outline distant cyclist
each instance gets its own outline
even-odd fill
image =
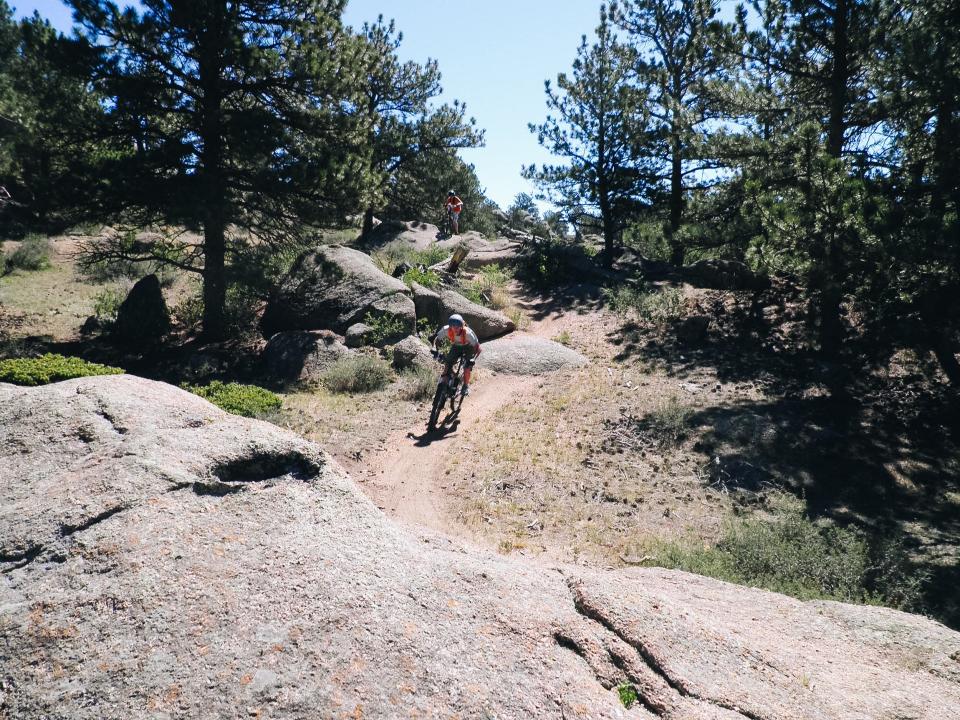
[[[463,203],[453,190],[449,190],[447,196],[445,209],[450,220],[452,234],[459,234],[459,217],[463,207]]]
[[[433,345],[436,349],[437,343],[445,336],[452,345],[446,356],[444,371],[440,382],[446,382],[457,359],[463,356],[465,361],[462,394],[465,396],[469,394],[469,384],[472,370],[476,357],[481,351],[480,344],[477,336],[473,330],[467,326],[462,316],[458,314],[454,314],[449,317],[447,324],[440,329],[433,338]]]

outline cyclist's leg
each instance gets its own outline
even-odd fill
[[[459,213],[455,211],[451,211],[451,219],[453,234],[459,234]]]
[[[474,360],[474,349],[470,346],[464,346],[465,348],[463,352],[464,358],[464,389],[466,389],[470,382]]]
[[[452,345],[447,352],[444,361],[444,371],[441,379],[444,383],[448,380],[451,374],[453,365],[459,356],[457,352],[458,350],[458,346]]]

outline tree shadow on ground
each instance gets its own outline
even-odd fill
[[[587,314],[603,306],[603,290],[599,285],[588,283],[576,283],[546,290],[522,283],[518,283],[517,304],[525,311],[532,321],[537,322],[553,316],[561,316],[568,313]]]
[[[699,439],[694,448],[711,457],[710,480],[722,489],[750,494],[769,487],[783,488],[804,499],[812,517],[827,516],[841,523],[857,525],[875,538],[903,537],[919,567],[932,576],[925,597],[928,612],[954,627],[960,627],[960,604],[954,593],[960,582],[960,408],[955,392],[944,384],[917,377],[881,377],[864,363],[852,370],[853,351],[840,363],[825,363],[811,349],[810,340],[799,336],[787,341],[749,312],[714,319],[710,330],[694,344],[679,341],[676,327],[657,330],[634,321],[609,334],[621,361],[637,360],[664,368],[668,374],[682,378],[709,374],[722,384],[751,388],[754,400],[728,401],[703,408],[690,416],[689,425]]]

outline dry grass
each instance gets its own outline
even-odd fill
[[[511,402],[464,440],[473,449],[467,462],[452,457],[447,468],[460,500],[457,510],[459,519],[472,530],[488,537],[495,548],[543,552],[564,560],[585,560],[614,564],[638,554],[647,538],[681,538],[694,531],[704,537],[716,536],[729,510],[729,500],[703,487],[697,476],[699,454],[691,450],[692,440],[651,453],[611,452],[605,445],[605,420],[617,418],[624,412],[640,416],[662,411],[661,399],[677,382],[665,376],[649,376],[631,368],[596,365],[564,376],[555,376],[535,394]]]

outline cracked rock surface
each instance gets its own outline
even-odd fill
[[[447,718],[686,718],[693,719],[960,718],[960,635],[926,619],[886,609],[800,601],[674,571],[642,568],[616,572],[547,565],[482,553],[434,535],[415,535],[385,519],[320,448],[270,425],[226,414],[205,401],[171,386],[126,375],[73,380],[39,388],[0,387],[0,718]],[[639,701],[627,710],[620,702],[616,687],[633,684]]]

